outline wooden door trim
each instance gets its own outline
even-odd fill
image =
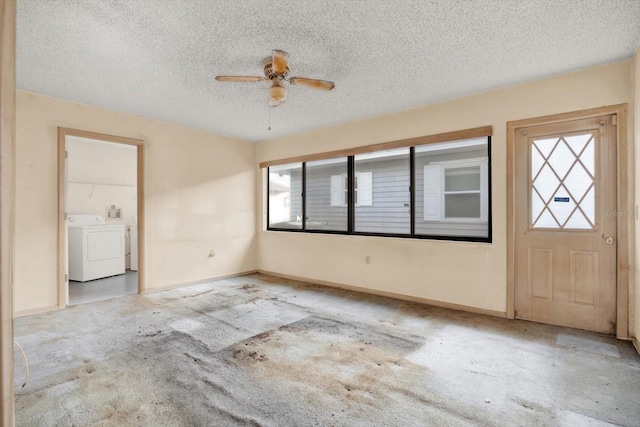
[[[515,319],[515,209],[516,205],[515,194],[515,133],[517,129],[531,126],[552,124],[567,121],[590,118],[607,115],[617,115],[616,131],[617,165],[617,196],[616,207],[619,212],[635,212],[630,202],[628,191],[629,187],[629,175],[627,137],[628,133],[627,124],[627,103],[584,110],[507,122],[507,318]],[[629,248],[630,240],[629,231],[633,229],[634,215],[619,216],[617,223],[616,292],[616,336],[621,339],[629,339],[629,280],[630,252]]]
[[[67,238],[65,218],[66,200],[66,183],[67,179],[65,166],[66,136],[73,136],[102,141],[137,146],[137,190],[138,242],[138,294],[144,293],[146,288],[145,265],[145,225],[144,168],[144,144],[143,140],[63,127],[58,127],[58,308],[62,309],[66,307],[66,285],[65,274],[68,254],[66,250],[67,244]]]
[[[1,198],[0,209],[0,426],[14,426],[14,383],[13,342],[13,287],[15,215],[15,147],[16,111],[15,72],[16,14],[16,1],[1,1],[0,6],[0,194]]]

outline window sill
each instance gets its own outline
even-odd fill
[[[383,238],[386,239],[390,238],[416,240],[425,240],[456,243],[492,244],[492,239],[483,237],[459,236],[418,235],[402,234],[380,233],[354,232],[323,230],[312,230],[292,229],[268,227],[265,231],[270,232],[290,232],[294,233],[311,234],[338,235],[343,236]]]

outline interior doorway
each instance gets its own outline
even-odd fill
[[[58,140],[59,162],[59,308],[142,292],[144,280],[144,245],[143,148],[143,141],[71,129],[59,128]]]
[[[621,141],[620,118],[625,112],[623,105],[557,116],[510,123],[508,127],[509,177],[509,278],[508,313],[510,317],[617,335],[626,339],[628,324],[628,280],[624,267],[628,257],[626,229],[631,211],[627,205],[626,162],[620,163],[619,159],[626,159],[626,147]]]

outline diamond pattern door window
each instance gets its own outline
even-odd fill
[[[530,187],[531,191],[530,208],[531,228],[570,229],[595,229],[595,133],[581,133],[579,134],[558,136],[530,140]]]

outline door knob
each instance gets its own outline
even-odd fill
[[[608,245],[612,245],[614,242],[614,238],[610,236],[606,238],[605,237],[605,241]]]

